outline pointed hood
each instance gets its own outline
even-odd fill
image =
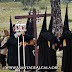
[[[10,38],[13,34],[14,36],[14,33],[12,25],[11,16],[10,17]]]
[[[29,42],[31,40],[33,40],[34,36],[34,29],[33,18],[28,18],[26,26],[27,31],[26,32],[26,40],[24,41]],[[30,16],[30,13],[29,14]]]
[[[31,22],[29,22],[29,24],[27,32],[28,35],[34,36],[34,29],[33,18],[31,18]]]
[[[39,33],[47,31],[46,24],[46,12],[45,10],[45,14],[42,27],[41,30],[41,32]]]
[[[38,39],[39,41],[40,37],[41,35],[42,37],[42,33],[46,32],[45,33],[47,32],[46,23],[46,12],[45,10],[45,14],[42,26]]]
[[[53,21],[53,16],[51,16],[51,18],[49,26],[48,32],[52,33],[52,29]]]
[[[24,41],[29,42],[31,40],[33,40],[34,36],[34,29],[33,18],[31,18],[31,22],[29,22],[29,23],[26,35],[26,40]]]
[[[52,34],[51,36],[50,32],[47,31],[46,24],[46,12],[45,10],[45,14],[44,18],[43,23],[40,34],[39,35],[37,42],[39,44],[42,40],[45,41],[43,40],[47,41],[51,41],[52,39]]]
[[[68,6],[67,4],[66,9],[65,19],[64,22],[63,33],[66,31],[69,31],[68,19]]]
[[[24,33],[27,34],[29,24],[30,22],[30,18],[27,19],[26,29],[27,31]],[[30,16],[30,11],[29,14]]]

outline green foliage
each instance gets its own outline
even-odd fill
[[[30,8],[31,6],[31,8],[35,6],[36,4],[38,8],[39,6],[40,9],[44,9],[50,4],[50,0],[20,0],[23,4],[25,8],[23,9],[26,10],[28,5]]]
[[[32,5],[39,1],[40,0],[20,0],[23,4],[24,5]]]
[[[28,7],[25,7],[21,10],[29,10],[29,8]]]
[[[8,0],[0,0],[0,2],[8,2]]]
[[[72,22],[72,19],[69,19],[69,22]]]
[[[61,0],[61,2],[71,2],[72,0]]]
[[[13,2],[19,1],[21,0],[0,0],[0,2],[10,2],[15,1]]]
[[[45,9],[46,7],[50,5],[50,0],[41,0],[40,2],[39,0],[39,4],[38,2],[40,9]]]
[[[45,7],[46,3],[45,5],[46,2],[44,1],[40,1],[39,4],[40,9],[45,9],[46,5]]]

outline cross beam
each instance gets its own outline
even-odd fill
[[[32,15],[27,15],[23,16],[15,16],[15,19],[19,19],[28,18],[32,18],[34,16]],[[36,17],[44,17],[45,15],[46,14],[42,14],[37,14]],[[53,14],[47,14],[46,15],[46,16],[51,16]]]
[[[38,56],[37,43],[37,32],[36,21],[36,17],[40,18],[38,17],[44,17],[45,15],[46,14],[43,14],[36,14],[36,9],[33,9],[33,15],[29,15],[19,16],[15,16],[15,19],[19,19],[28,18],[32,18],[33,17],[34,29],[34,36],[36,40],[35,41],[35,63],[37,67],[38,64]],[[47,16],[52,16],[52,14],[47,14],[46,15]]]

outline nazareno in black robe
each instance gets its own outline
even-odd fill
[[[5,44],[1,47],[0,48],[1,49],[5,48],[6,46],[8,49],[8,55],[7,62],[9,66],[18,66],[18,49],[17,40],[14,36],[15,32],[13,31],[11,18],[10,16],[10,37]]]
[[[13,31],[11,18],[10,16],[10,37],[6,43],[1,47],[0,48],[1,49],[5,48],[6,46],[8,49],[8,55],[7,62],[9,66],[18,66],[18,39],[14,37],[15,32]],[[22,56],[23,52],[22,54],[23,51],[21,47],[20,51],[21,55],[20,53],[21,58],[20,59],[21,63],[20,61],[21,65],[20,63],[21,67],[23,64],[23,57]],[[20,43],[23,39],[22,40],[22,35],[20,35],[19,39]],[[25,37],[25,39],[26,39],[26,38]]]
[[[52,36],[52,40],[50,42],[50,49],[49,47],[51,59],[52,66],[56,66],[57,64],[56,51],[58,49],[59,45],[59,43],[56,36],[54,36],[54,34],[52,32],[53,18],[51,15],[51,18],[48,31],[51,35]],[[55,71],[57,69],[53,69],[50,71]]]
[[[35,55],[34,57],[33,52],[35,49],[34,45],[26,45],[25,50],[25,60],[26,58],[25,62],[26,60],[25,65],[28,66],[35,66]],[[28,43],[31,41],[29,40],[33,40],[34,36],[34,30],[33,19],[32,17],[30,22],[30,18],[28,18],[26,26],[27,31],[25,33],[24,39],[25,37],[24,41]],[[21,65],[23,65],[23,53],[22,49],[23,51],[23,47],[22,45],[20,49],[21,55]],[[30,13],[29,14],[30,16]],[[21,35],[21,37],[22,37],[22,36]]]
[[[18,54],[17,41],[15,37],[13,36],[11,37],[10,37],[8,41],[1,47],[0,48],[1,49],[5,48],[6,46],[8,49],[8,55],[7,62],[9,66],[18,66]]]
[[[39,49],[38,58],[38,66],[49,66],[47,67],[52,66],[51,59],[51,57],[50,53],[51,53],[49,48],[48,41],[51,41],[52,39],[52,34],[51,36],[50,32],[47,31],[46,24],[46,12],[45,10],[45,14],[43,23],[41,31],[37,41],[37,45],[39,45]],[[45,71],[50,71],[46,69],[43,69],[40,71],[44,70]]]
[[[65,31],[61,37],[60,36],[60,41],[63,42],[64,38],[66,41],[66,47],[65,45],[64,47],[62,43],[63,49],[63,53],[62,62],[62,71],[67,72],[72,72],[72,35],[70,31]]]
[[[70,29],[69,31],[68,18],[68,12],[67,8],[68,10],[68,6],[67,4],[66,8],[65,21],[64,22],[63,33],[61,37],[60,38],[60,45],[62,42],[62,48],[63,46],[62,50],[63,48],[63,52],[62,65],[62,71],[67,72],[72,72],[72,35]]]
[[[9,66],[18,66],[18,39],[16,38],[12,35],[5,44],[1,47],[0,48],[0,49],[4,49],[6,46],[8,49],[8,55],[7,62]],[[22,35],[19,37],[21,43],[22,40]]]
[[[25,41],[30,45],[26,45],[25,49],[25,53],[26,61],[25,59],[26,63],[26,66],[35,66],[35,58],[34,54],[35,48],[34,44],[30,44],[31,39],[33,42],[34,34],[34,29],[33,18],[31,18],[31,21],[27,22],[27,31],[25,37]],[[29,18],[29,20],[30,20],[30,19]]]

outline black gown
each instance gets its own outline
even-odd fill
[[[17,66],[18,64],[18,52],[17,43],[17,39],[13,36],[11,37],[10,37],[6,43],[1,47],[0,48],[1,49],[5,48],[6,46],[8,49],[8,55],[7,62],[9,66]]]
[[[35,48],[34,45],[26,45],[25,50],[25,55],[26,59],[25,57],[26,61],[25,59],[25,65],[28,66],[35,66],[35,56],[34,56],[32,51],[36,49]],[[20,65],[23,66],[24,65],[23,62],[23,45],[21,45],[20,50]],[[27,42],[28,40],[28,42],[33,39],[33,36],[29,35],[26,34],[24,37],[24,41]],[[23,39],[21,34],[20,36],[19,39],[20,37],[20,42],[23,42]]]
[[[63,51],[62,64],[62,71],[67,72],[72,72],[72,35],[70,31],[65,31],[67,32],[64,32],[62,36],[60,38],[61,43],[65,38],[66,40],[66,46],[63,46]]]
[[[51,57],[51,60],[52,66],[57,66],[57,62],[56,51],[59,47],[59,43],[57,39],[58,38],[53,35],[52,38],[50,46],[50,50],[51,54],[50,53]],[[55,45],[55,49],[52,48],[53,43]],[[55,71],[57,69],[52,69],[52,71]]]
[[[39,46],[38,61],[38,66],[52,66],[50,53],[49,46],[48,45],[48,41],[51,41],[52,37],[50,33],[46,32],[41,32],[39,37],[37,43]]]
[[[20,50],[20,66],[24,66],[23,59],[23,45],[21,45]]]
[[[25,65],[28,66],[35,66],[35,58],[34,53],[35,49],[34,45],[27,45],[25,48],[25,57],[26,61],[25,59],[26,63]]]

